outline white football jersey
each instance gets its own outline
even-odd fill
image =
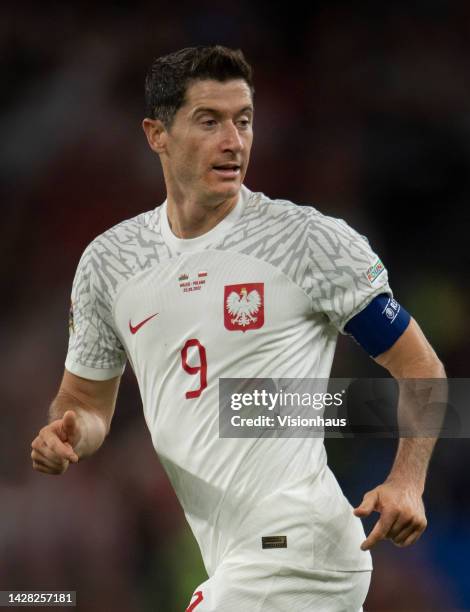
[[[194,239],[179,239],[170,231],[165,204],[117,225],[95,239],[84,252],[78,267],[72,291],[73,322],[65,368],[84,379],[105,380],[122,374],[127,358],[135,371],[142,399],[145,417],[156,450],[178,496],[200,547],[209,576],[224,560],[251,555],[261,559],[283,555],[284,561],[319,569],[348,570],[371,569],[370,555],[358,549],[365,534],[327,466],[322,438],[228,439],[219,438],[218,378],[329,378],[338,331],[379,293],[390,293],[387,273],[366,240],[343,221],[325,216],[311,207],[303,207],[255,193],[243,186],[236,206],[214,229]],[[287,535],[287,549],[262,550],[261,537]]]

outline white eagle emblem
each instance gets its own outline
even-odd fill
[[[248,293],[246,288],[244,286],[240,291],[240,296],[237,292],[233,291],[229,294],[226,300],[226,304],[228,312],[233,318],[230,319],[232,325],[238,325],[244,327],[257,321],[257,317],[255,316],[259,310],[262,302],[260,294],[257,290],[253,290]]]

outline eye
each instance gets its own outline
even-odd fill
[[[202,125],[209,127],[212,127],[216,125],[216,121],[213,119],[202,120]]]
[[[238,121],[238,125],[242,128],[245,129],[249,127],[251,123],[252,122],[248,119],[242,119]]]

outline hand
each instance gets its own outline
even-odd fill
[[[416,487],[404,484],[403,482],[389,480],[365,494],[362,503],[354,510],[354,514],[359,517],[368,517],[374,510],[382,514],[365,541],[361,545],[361,549],[366,551],[383,539],[390,539],[396,545],[402,547],[411,545],[420,537],[427,525],[421,493]]]
[[[33,469],[43,473],[56,475],[64,473],[67,469],[70,462],[76,463],[80,460],[75,450],[82,437],[82,433],[76,412],[72,410],[68,410],[61,419],[56,420],[41,429],[38,435],[32,443],[32,451],[31,456],[33,463]]]

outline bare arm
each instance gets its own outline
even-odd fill
[[[354,510],[357,516],[367,516],[374,510],[381,513],[381,517],[362,546],[363,549],[372,548],[380,539],[388,538],[400,546],[406,546],[415,542],[427,526],[422,498],[428,466],[437,437],[408,437],[400,439],[394,463],[388,477],[384,483],[366,494],[361,505]],[[400,381],[407,379],[445,379],[445,369],[416,322],[412,319],[407,329],[390,349],[377,357],[376,361],[390,372],[392,376]],[[419,434],[419,422],[422,417],[426,419],[427,415],[418,414],[421,408],[415,400],[419,390],[415,390],[416,383],[410,383],[410,387],[402,383],[400,387],[399,412],[405,420],[417,421],[417,430]],[[443,387],[437,387],[437,393],[441,392]]]
[[[66,471],[70,462],[76,463],[79,459],[92,455],[102,444],[110,428],[121,377],[103,381],[94,381],[79,377],[66,370],[58,392],[49,410],[49,424],[42,428],[32,443],[32,452],[33,468],[38,471],[50,474],[60,474]]]
[[[408,328],[392,348],[376,358],[377,362],[384,367],[398,380],[413,379],[441,379],[446,377],[444,368],[416,322],[412,319]],[[401,438],[399,444],[396,456],[389,478],[398,478],[408,481],[423,491],[429,461],[437,438],[417,437],[415,438]],[[413,392],[405,388],[401,389],[399,412],[409,409],[413,411],[413,406],[407,406],[408,395]],[[420,407],[415,407],[416,411]]]

